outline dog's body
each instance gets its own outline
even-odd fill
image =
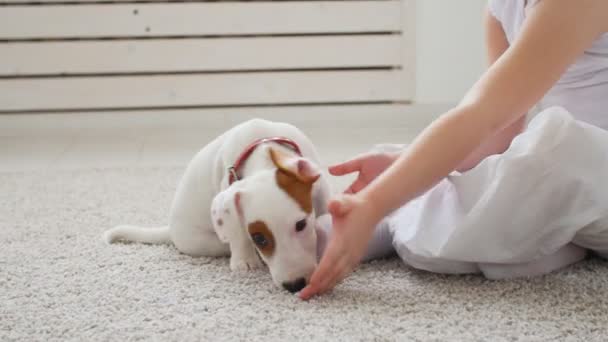
[[[130,226],[118,226],[106,232],[104,236],[108,243],[120,240],[135,241],[146,243],[173,243],[180,252],[194,256],[231,256],[230,267],[236,271],[256,268],[263,265],[256,251],[269,267],[274,281],[293,292],[303,287],[316,265],[317,260],[315,222],[316,217],[326,212],[327,203],[330,192],[328,184],[318,169],[318,156],[311,142],[302,132],[292,125],[255,119],[238,125],[221,135],[198,152],[189,164],[178,186],[170,212],[169,226],[158,228],[142,228]],[[301,157],[289,146],[275,141],[262,142],[251,153],[238,171],[241,179],[230,184],[230,169],[252,142],[269,137],[284,137],[295,143],[301,152]]]

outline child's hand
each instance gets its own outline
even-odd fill
[[[329,172],[335,176],[341,176],[355,172],[359,173],[357,178],[347,189],[344,193],[355,194],[364,188],[392,164],[398,157],[400,153],[376,152],[369,152],[354,158],[346,162],[329,167]]]
[[[360,195],[344,195],[330,202],[329,210],[333,220],[333,234],[319,265],[313,274],[307,287],[300,292],[299,297],[306,300],[315,295],[324,293],[332,289],[335,285],[346,277],[357,265],[363,257],[377,222],[369,204],[362,199]]]

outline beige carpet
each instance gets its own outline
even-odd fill
[[[413,270],[394,259],[366,264],[331,294],[305,303],[274,286],[264,271],[241,277],[230,273],[227,259],[190,258],[167,246],[105,245],[100,239],[103,229],[121,223],[152,225],[164,224],[173,191],[182,168],[161,168],[88,170],[27,173],[0,173],[0,341],[123,341],[146,340],[179,341],[293,341],[354,340],[401,341],[608,341],[608,263],[592,259],[560,272],[536,279],[494,282],[478,276],[444,276]]]

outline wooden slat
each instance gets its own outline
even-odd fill
[[[403,90],[401,71],[373,71],[290,72],[221,74],[142,76],[53,78],[31,79],[0,79],[0,111],[4,112],[26,110],[88,108],[124,108],[180,106],[246,105],[253,104],[359,102],[376,101],[409,100],[411,96]]]
[[[135,73],[140,72],[173,72],[227,70],[292,69],[395,66],[401,65],[401,36],[396,35],[365,36],[284,37],[203,39],[104,41],[32,42],[20,42],[0,44],[0,76],[67,74]]]
[[[305,1],[299,2],[171,3],[74,5],[32,6],[14,6],[0,7],[0,39],[70,38],[156,36],[230,35],[271,34],[337,33],[400,31],[400,1]]]

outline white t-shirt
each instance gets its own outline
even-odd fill
[[[568,69],[557,83],[545,96],[539,104],[540,109],[558,105],[564,107],[577,119],[608,130],[608,32],[598,38]],[[508,42],[512,43],[516,38],[526,17],[526,10],[542,0],[489,0],[489,9],[492,14],[501,24],[506,34]]]

